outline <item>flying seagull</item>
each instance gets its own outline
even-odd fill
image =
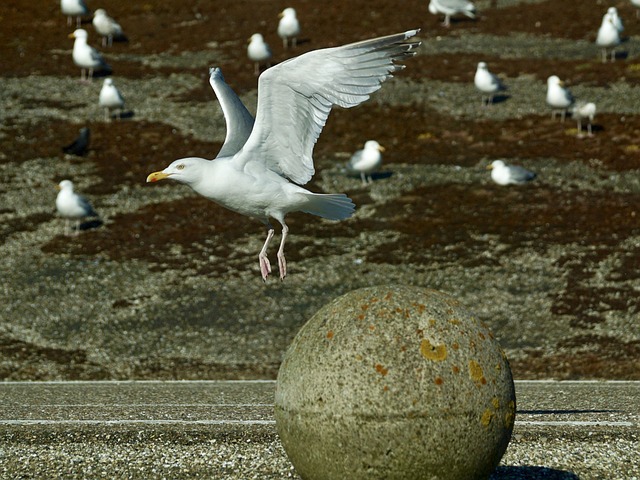
[[[147,178],[147,183],[169,178],[188,185],[199,194],[231,210],[259,220],[267,226],[267,238],[258,256],[261,275],[265,282],[271,270],[267,250],[275,231],[269,219],[274,217],[282,226],[282,236],[277,256],[280,276],[283,280],[287,273],[284,249],[288,233],[285,217],[288,212],[301,211],[332,220],[346,219],[354,213],[355,205],[345,194],[317,194],[300,187],[311,179],[315,171],[312,156],[313,148],[334,104],[348,109],[366,101],[392,74],[405,66],[394,63],[414,55],[419,42],[406,42],[420,30],[410,30],[405,32],[337,47],[312,51],[283,62],[263,72],[259,78],[257,111],[255,123],[241,101],[224,81],[219,69],[210,69],[210,83],[221,104],[227,126],[227,135],[221,151],[214,160],[192,157],[175,160],[164,170],[152,173]]]

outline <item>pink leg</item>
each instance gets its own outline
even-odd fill
[[[261,273],[264,282],[267,278],[267,277],[271,272],[271,266],[266,254],[268,246],[271,240],[274,235],[274,230],[269,224],[267,237],[265,242],[259,254],[259,261]]]
[[[284,247],[285,243],[288,233],[288,228],[286,224],[282,221],[282,237],[279,249],[277,253],[278,265],[279,265],[280,279],[284,280],[286,273],[286,260],[284,254]]]

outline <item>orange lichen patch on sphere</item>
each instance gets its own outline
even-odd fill
[[[484,427],[488,427],[492,420],[495,415],[495,413],[489,409],[486,409],[481,417],[481,422]]]
[[[459,344],[456,342],[455,341],[452,345],[452,347],[454,350],[458,350],[459,348]]]
[[[364,320],[365,316],[364,314],[361,314],[357,316],[358,320],[362,320],[360,321]]]
[[[425,359],[433,361],[444,361],[447,357],[447,347],[443,344],[438,345],[434,345],[427,339],[422,339],[420,346],[420,352]]]
[[[483,385],[487,383],[483,370],[479,363],[474,360],[469,360],[469,373],[470,377],[475,383],[479,384],[483,384]]]
[[[494,408],[495,409],[497,410],[499,408],[500,404],[500,402],[498,398],[497,397],[493,397],[491,401]]]
[[[438,376],[434,379],[434,383],[437,385],[442,385],[444,381],[443,380],[440,376]]]
[[[425,311],[426,307],[424,304],[417,303],[413,303],[412,306],[414,306],[418,311],[418,313],[422,313]]]
[[[453,373],[458,374],[460,373],[460,368],[458,366],[454,365],[453,364],[452,369]]]
[[[485,335],[481,332],[478,332],[478,336],[480,339],[484,340],[486,339]]]
[[[326,338],[330,340],[334,337],[334,332],[331,330],[329,330],[326,335]]]
[[[504,423],[506,428],[510,429],[513,427],[515,419],[515,403],[512,399],[507,406],[507,411],[505,414],[504,419]]]
[[[376,364],[375,366],[375,370],[379,373],[384,376],[386,376],[388,372],[388,369],[384,367],[384,366],[380,364]]]
[[[391,292],[389,292],[385,295],[384,300],[389,300],[393,297],[393,293]]]
[[[376,329],[375,325],[371,324],[368,327],[368,328],[370,331],[374,331]]]

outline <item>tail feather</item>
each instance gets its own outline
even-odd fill
[[[303,212],[332,220],[342,220],[351,217],[355,210],[355,205],[351,199],[344,194],[322,194],[306,193],[307,204],[301,209]]]

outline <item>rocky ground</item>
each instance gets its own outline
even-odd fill
[[[639,379],[640,321],[640,22],[628,1],[583,1],[559,10],[557,1],[478,1],[479,20],[458,19],[447,30],[427,10],[427,1],[390,2],[379,0],[264,2],[254,0],[173,2],[87,1],[91,9],[104,8],[123,25],[129,40],[103,48],[88,18],[82,25],[113,67],[112,78],[127,100],[124,119],[106,122],[97,102],[102,76],[83,84],[71,59],[71,31],[56,2],[4,0],[0,14],[0,256],[0,379],[155,379],[274,378],[284,350],[303,323],[326,302],[355,288],[379,284],[413,284],[446,291],[464,303],[489,325],[507,352],[515,378],[586,378]],[[261,281],[256,257],[266,234],[261,225],[196,196],[186,187],[176,184],[145,185],[146,175],[183,156],[214,157],[225,137],[224,119],[208,83],[208,66],[217,65],[251,110],[255,108],[257,80],[246,54],[246,38],[260,31],[273,48],[275,63],[311,50],[416,28],[421,27],[419,53],[365,105],[332,113],[315,149],[317,173],[308,187],[313,191],[349,193],[358,207],[354,218],[336,224],[303,214],[289,215],[288,278]],[[578,99],[594,101],[599,106],[592,137],[578,134],[573,121],[552,120],[544,99],[547,76],[560,75]],[[54,213],[55,183],[70,178],[101,215],[101,221],[87,224],[77,237],[63,235],[64,221]],[[343,166],[351,153],[372,137],[386,147],[384,167],[370,187],[344,174]],[[615,63],[603,64],[593,41],[603,13],[614,4],[625,22],[627,41],[619,48]],[[492,107],[482,107],[472,82],[477,61],[486,61],[510,88]],[[506,188],[493,184],[485,167],[496,157],[535,170],[539,177],[530,185]],[[276,34],[277,14],[286,6],[295,6],[304,30],[297,49],[285,50]],[[86,157],[65,156],[60,148],[72,141],[82,126],[91,127],[91,149]]]

